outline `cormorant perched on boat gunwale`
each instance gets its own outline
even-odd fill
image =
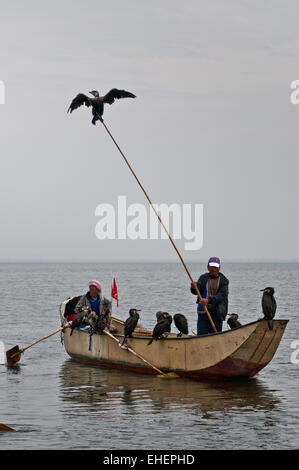
[[[178,335],[177,336],[179,337],[183,335],[181,334],[187,334],[188,336],[188,322],[186,317],[182,314],[178,314],[180,313],[173,315],[173,318],[175,325],[179,331]]]
[[[124,324],[124,338],[122,342],[122,346],[126,341],[127,337],[132,337],[132,333],[133,333],[137,325],[139,319],[139,315],[138,313],[140,310],[134,308],[129,310],[129,315],[130,315],[126,320]]]
[[[275,290],[271,287],[265,287],[267,288],[260,290],[263,292],[262,301],[261,300],[264,317],[264,319],[268,319],[268,324],[269,330],[273,330],[273,319],[275,315],[277,306],[276,301],[274,297]]]
[[[92,112],[93,118],[91,123],[95,125],[97,120],[101,120],[103,122],[102,116],[104,111],[104,104],[106,103],[110,104],[110,105],[114,103],[115,99],[126,98],[137,98],[134,94],[125,90],[121,90],[113,88],[102,98],[97,90],[93,90],[88,93],[92,94],[95,98],[90,98],[83,93],[79,93],[72,101],[66,113],[72,112],[83,104],[88,107],[92,105]]]
[[[166,312],[157,312],[156,316],[158,320],[153,330],[152,337],[148,343],[146,344],[149,345],[154,341],[152,340],[157,340],[164,334],[162,333],[170,332],[171,330],[172,317]]]

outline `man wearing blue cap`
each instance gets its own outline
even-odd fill
[[[201,295],[202,299],[201,302],[197,296],[197,314],[198,312],[197,335],[203,335],[211,333],[215,333],[210,321],[203,307],[206,306],[218,331],[222,331],[222,325],[228,311],[228,289],[229,281],[220,271],[220,259],[216,257],[211,257],[207,264],[208,272],[200,276],[197,282],[191,283],[191,293],[197,295],[196,288],[196,284]]]

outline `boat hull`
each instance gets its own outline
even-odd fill
[[[288,320],[274,320],[274,330],[269,330],[267,321],[261,320],[224,332],[202,336],[185,335],[180,338],[171,333],[167,338],[155,341],[149,346],[147,345],[151,332],[144,330],[127,340],[129,346],[155,366],[165,372],[174,372],[180,376],[193,379],[231,377],[253,377],[271,361],[278,347],[287,324]],[[127,350],[120,348],[118,344],[108,336],[95,334],[91,338],[88,332],[76,329],[70,337],[70,330],[66,328],[64,336],[65,348],[70,357],[79,362],[93,364],[132,371],[144,374],[156,374],[157,372]],[[112,323],[117,329],[116,337],[121,341],[123,337],[123,322],[116,318],[112,317]]]

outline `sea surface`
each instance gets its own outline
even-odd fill
[[[278,307],[276,317],[291,319],[273,361],[256,377],[248,380],[194,381],[180,378],[168,380],[121,371],[75,363],[67,356],[59,334],[27,350],[18,365],[12,368],[0,363],[0,421],[15,429],[14,434],[0,432],[0,449],[233,449],[299,449],[299,364],[293,363],[299,356],[292,347],[297,339],[299,351],[299,311],[298,306],[299,264],[232,263],[223,265],[222,271],[230,280],[229,311],[238,313],[243,324],[261,317],[261,289],[267,286],[275,287]],[[0,264],[0,337],[6,350],[17,344],[22,347],[60,327],[59,304],[68,297],[85,293],[89,279],[98,279],[103,283],[105,295],[110,298],[111,279],[115,274],[119,292],[120,304],[118,309],[114,301],[113,314],[123,319],[127,318],[129,307],[141,308],[141,323],[148,328],[154,327],[156,310],[165,310],[172,314],[177,312],[186,313],[191,329],[196,329],[196,297],[190,294],[188,277],[180,264],[29,264]],[[190,270],[195,279],[206,270],[204,264],[190,264]]]

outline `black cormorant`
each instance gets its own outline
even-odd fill
[[[188,322],[186,317],[182,314],[178,314],[180,313],[173,315],[173,318],[175,325],[179,331],[180,332],[177,336],[179,337],[183,335],[181,334],[188,334]]]
[[[148,344],[149,345],[154,341],[152,340],[157,340],[164,334],[162,333],[170,332],[171,330],[172,317],[166,312],[157,312],[156,316],[158,317],[158,320],[153,330],[152,337]]]
[[[98,91],[94,90],[88,92],[94,96],[94,98],[91,98],[80,92],[72,101],[69,107],[67,112],[73,113],[72,112],[83,104],[88,107],[92,105],[92,112],[93,118],[91,122],[95,125],[97,120],[101,120],[103,122],[102,116],[104,111],[104,104],[106,103],[110,104],[110,105],[114,103],[115,99],[126,98],[137,98],[133,93],[123,90],[119,90],[113,87],[106,95],[101,97]]]
[[[238,314],[232,313],[233,314],[229,314],[229,320],[228,318],[227,322],[231,329],[238,328],[236,327],[242,326],[240,322],[238,320],[239,317]]]
[[[132,333],[133,333],[137,325],[139,319],[139,315],[138,313],[140,310],[134,308],[129,310],[129,315],[130,315],[126,320],[124,324],[124,338],[122,344],[123,345],[126,341],[127,337],[132,337]]]
[[[264,319],[268,319],[268,326],[271,331],[273,328],[273,319],[275,315],[276,311],[276,307],[277,307],[275,298],[274,297],[275,290],[271,287],[265,287],[267,288],[260,290],[263,292],[262,301],[261,300],[264,317]]]
[[[161,311],[158,311],[156,314],[156,318],[158,322],[161,318],[163,318],[163,316],[165,312]]]

